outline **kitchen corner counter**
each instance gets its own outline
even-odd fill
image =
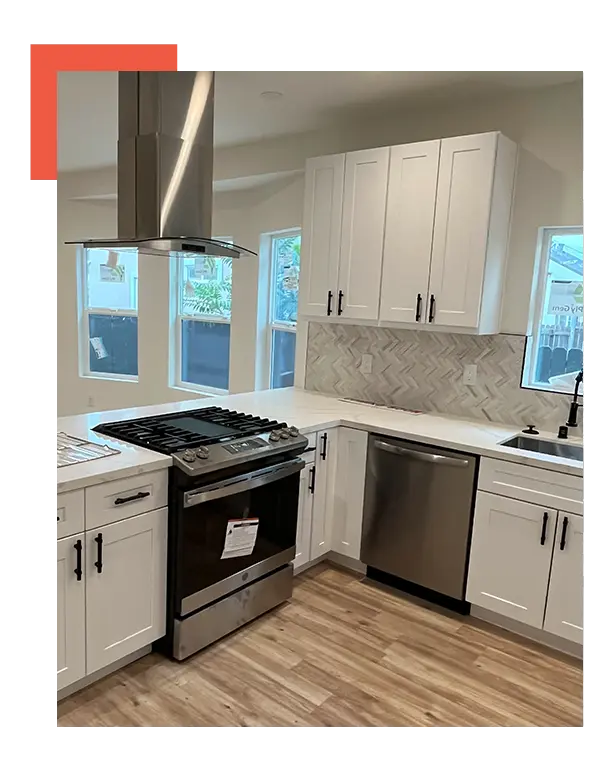
[[[57,468],[57,494],[121,478],[125,478],[168,467],[172,464],[171,458],[167,456],[117,441],[93,432],[91,428],[103,421],[102,413],[93,413],[59,418],[57,422],[57,432],[61,432],[118,450],[118,454]],[[118,415],[117,419],[129,419],[124,415],[132,410],[119,410],[108,414]]]
[[[80,438],[102,443],[120,450],[120,454],[58,469],[58,493],[171,466],[171,457],[125,444],[93,432],[92,427],[100,423],[216,405],[286,422],[297,426],[302,433],[341,426],[360,429],[517,463],[578,476],[583,476],[583,462],[500,446],[499,442],[518,434],[524,426],[506,426],[432,414],[416,414],[393,409],[351,402],[294,388],[268,390],[217,397],[59,418],[58,430]],[[541,432],[539,437],[554,440],[556,436]],[[569,441],[565,443],[581,445],[580,441]]]

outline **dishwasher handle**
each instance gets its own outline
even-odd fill
[[[465,467],[469,465],[469,460],[452,457],[448,457],[443,455],[427,453],[402,447],[377,439],[374,443],[375,448],[394,454],[410,457],[415,460],[449,466],[458,467]]]

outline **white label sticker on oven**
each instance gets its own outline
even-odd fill
[[[259,518],[250,518],[246,519],[228,520],[223,552],[221,558],[224,559],[250,555],[253,551],[256,540],[259,523]]]

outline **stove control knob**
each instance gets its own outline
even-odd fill
[[[298,437],[299,433],[298,427],[292,426],[288,428],[289,435],[293,438],[294,438]]]
[[[183,462],[184,461],[190,463],[191,463],[195,462],[196,456],[193,450],[185,450],[182,455]]]
[[[280,437],[282,440],[286,440],[290,438],[290,434],[288,430],[286,429],[282,429],[280,433]]]
[[[202,459],[208,459],[209,457],[209,451],[208,447],[202,446],[197,449],[195,453],[197,458]]]
[[[273,442],[277,442],[279,441],[281,436],[280,435],[279,431],[272,431],[270,435],[269,436],[269,441]]]

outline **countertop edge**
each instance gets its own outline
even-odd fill
[[[532,467],[537,467],[568,475],[583,476],[583,463],[562,458],[550,459],[548,455],[542,457],[532,452],[527,452],[506,447],[478,447],[467,442],[441,438],[434,438],[427,434],[377,426],[365,422],[342,419],[338,423],[343,427],[360,429],[391,436],[398,438],[456,450],[476,455]],[[313,430],[312,427],[305,430]]]
[[[146,460],[123,467],[109,470],[101,470],[92,474],[62,481],[57,481],[57,494],[91,487],[103,483],[114,481],[123,478],[130,478],[150,472],[163,469],[168,469],[172,464],[172,458],[169,456],[160,456],[155,460]]]

